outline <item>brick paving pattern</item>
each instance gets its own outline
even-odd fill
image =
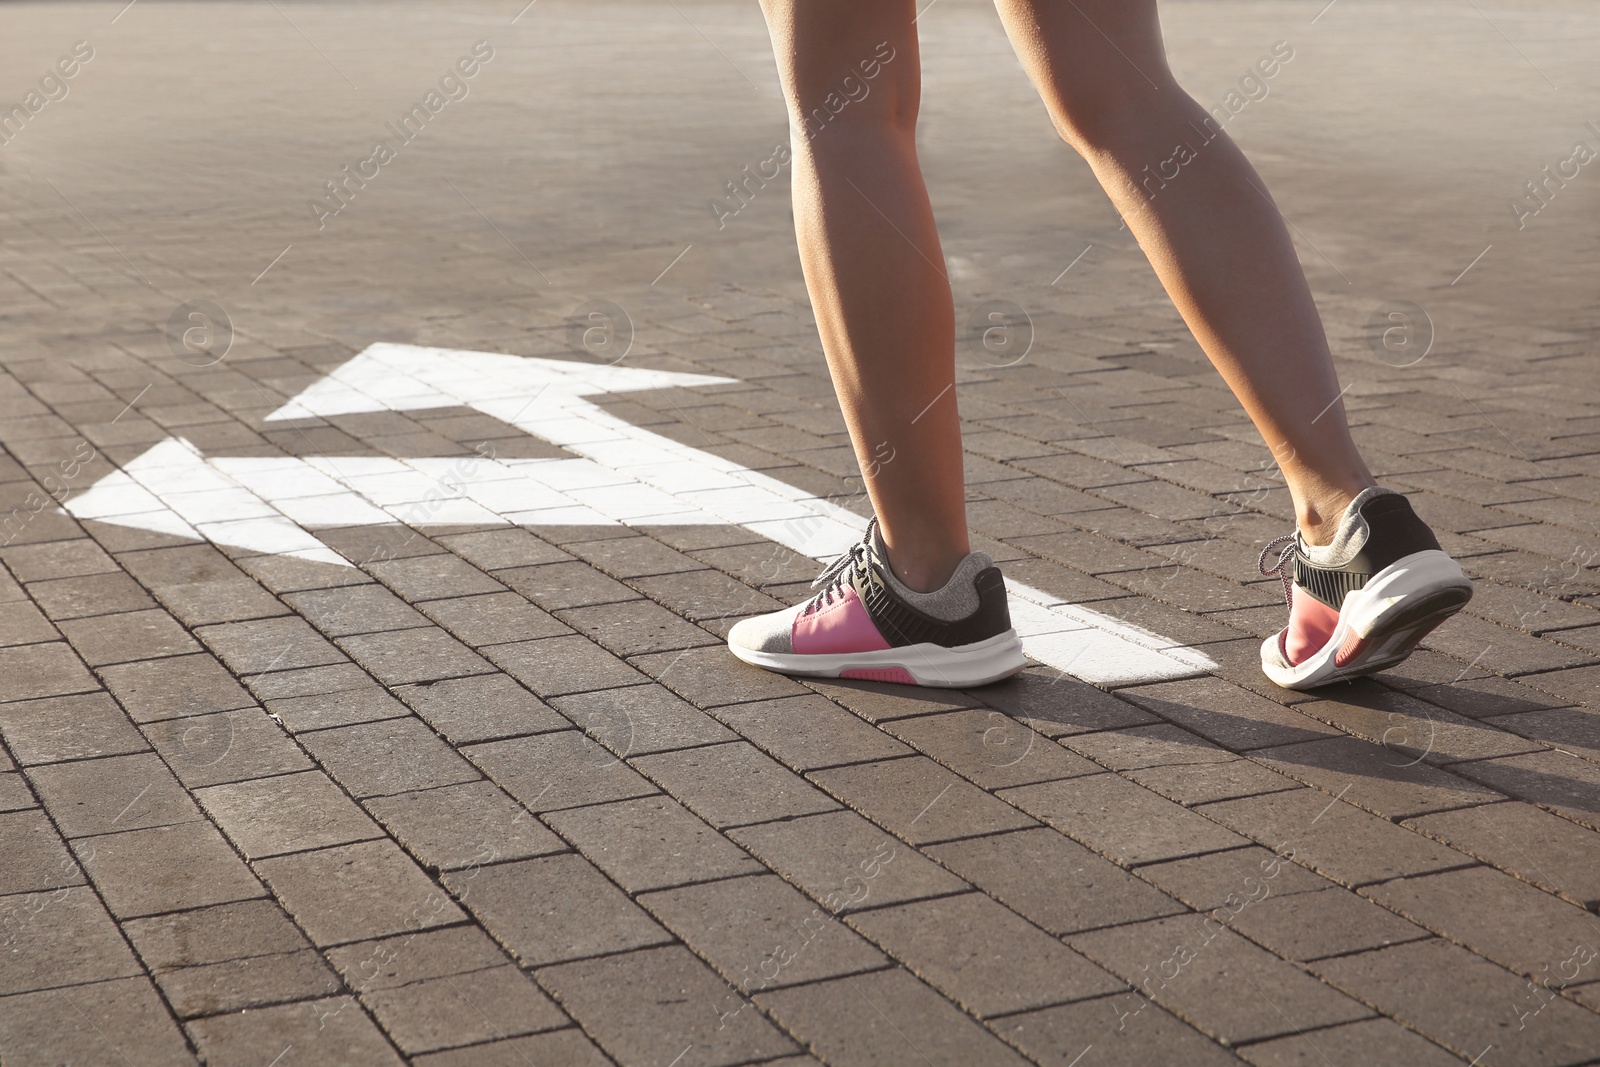
[[[1259,440],[1193,343],[1083,165],[1052,136],[989,7],[944,0],[921,20],[927,84],[921,141],[963,329],[958,358],[974,539],[1021,581],[1200,653],[1213,666],[1101,686],[1044,665],[970,693],[787,679],[738,664],[721,646],[734,620],[804,598],[816,563],[737,524],[398,522],[313,523],[317,552],[269,552],[58,509],[172,437],[211,457],[548,461],[574,454],[467,405],[279,420],[266,417],[376,342],[612,364],[583,309],[603,299],[622,366],[736,379],[591,397],[607,415],[866,514],[797,269],[784,175],[730,191],[787,133],[756,4],[486,0],[448,5],[145,3],[6,5],[0,104],[24,100],[36,71],[74,70],[0,147],[0,517],[0,1057],[5,1063],[490,1064],[1528,1064],[1600,1063],[1600,305],[1591,281],[1600,177],[1568,165],[1575,140],[1600,146],[1595,12],[1558,0],[1518,6],[1199,0],[1164,12],[1175,70],[1207,107],[1280,39],[1296,56],[1231,125],[1284,206],[1330,332],[1357,438],[1382,480],[1406,492],[1476,582],[1473,602],[1399,669],[1314,694],[1280,691],[1258,673],[1256,644],[1281,624],[1277,582],[1255,573],[1255,554],[1292,519]],[[325,187],[481,40],[494,51],[390,161],[336,202]],[[995,300],[1026,313],[1027,356],[996,358],[965,323]],[[196,300],[224,309],[228,323],[186,318]],[[203,524],[255,517],[219,503]]]

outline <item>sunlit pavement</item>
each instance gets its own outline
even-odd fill
[[[973,539],[1005,565],[1032,666],[1016,680],[966,693],[789,680],[738,664],[721,644],[734,620],[796,601],[869,516],[803,290],[789,212],[786,118],[755,3],[136,3],[0,7],[0,740],[0,1059],[12,1063],[841,1064],[1572,1064],[1600,1062],[1600,458],[1595,220],[1600,203],[1600,12],[1579,3],[1172,2],[1163,12],[1175,72],[1251,154],[1286,216],[1328,327],[1357,438],[1382,481],[1405,492],[1476,581],[1475,599],[1398,670],[1310,695],[1278,690],[1259,673],[1257,646],[1284,618],[1279,588],[1254,562],[1292,517],[1266,451],[1187,333],[1084,164],[1056,139],[987,5],[942,0],[923,10],[923,154],[955,293]]]

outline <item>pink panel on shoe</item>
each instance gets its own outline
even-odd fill
[[[915,685],[920,684],[903,668],[861,668],[842,671],[840,677]]]
[[[793,651],[798,654],[835,654],[885,650],[890,647],[876,628],[853,587],[846,586],[841,597],[809,614],[802,611],[796,616],[791,633]]]
[[[1289,623],[1284,635],[1283,646],[1286,657],[1291,665],[1297,665],[1322,649],[1333,635],[1338,625],[1339,612],[1325,604],[1297,586],[1294,590]]]

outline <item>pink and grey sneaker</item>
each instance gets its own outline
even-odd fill
[[[1281,577],[1290,611],[1289,626],[1262,643],[1262,671],[1280,687],[1302,690],[1371,674],[1401,662],[1426,635],[1470,600],[1473,588],[1458,565],[1442,549],[1428,526],[1415,514],[1405,495],[1375,486],[1362,492],[1348,505],[1334,540],[1327,546],[1307,546],[1297,533],[1274,539],[1262,553],[1258,565],[1264,575]],[[1284,546],[1275,566],[1266,566],[1267,557],[1280,545]]]
[[[799,606],[739,621],[728,634],[729,650],[742,661],[780,673],[827,677],[841,677],[940,687],[973,687],[1011,676],[1025,665],[1019,638],[1012,627],[1003,577],[989,556],[975,551],[965,557],[943,589],[924,594],[909,589],[893,574],[874,520],[863,539],[830,565],[813,584],[817,594]]]

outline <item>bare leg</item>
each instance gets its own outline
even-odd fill
[[[944,261],[915,149],[915,128],[920,92],[920,67],[911,0],[762,0],[791,117],[793,204],[802,265],[837,394],[893,566],[900,579],[919,592],[940,588],[968,550],[959,423],[954,388],[954,314]]]
[[[1351,438],[1323,328],[1281,215],[1249,162],[1210,116],[1177,85],[1167,67],[1154,0],[995,0],[1014,48],[1045,102],[1059,133],[1087,160],[1140,243],[1182,316],[1274,453],[1294,500],[1300,528],[1313,545],[1328,542],[1346,504],[1374,481]]]

